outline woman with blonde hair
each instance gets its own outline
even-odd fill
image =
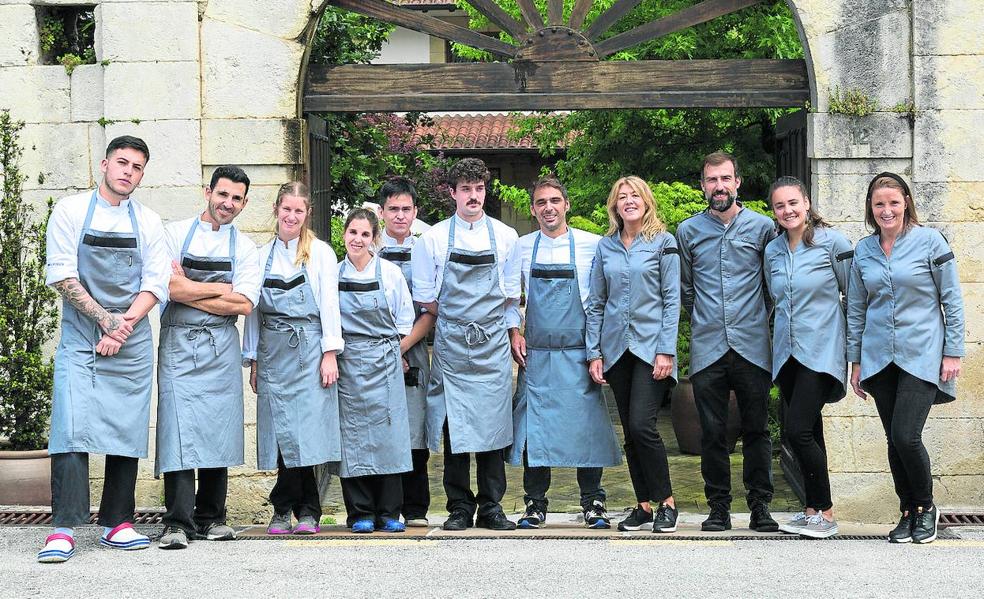
[[[657,416],[666,393],[676,384],[677,370],[675,357],[680,306],[680,260],[675,240],[658,217],[652,192],[646,182],[634,175],[618,179],[611,188],[607,203],[610,225],[607,235],[599,241],[592,269],[590,294],[586,311],[586,334],[587,358],[591,377],[598,384],[610,383],[617,405],[625,439],[624,451],[638,505],[618,526],[619,530],[637,530],[652,522],[652,532],[672,532],[676,530],[677,512],[672,494],[666,450],[656,426]],[[651,501],[657,505],[654,516]]]
[[[250,384],[257,397],[257,465],[260,470],[278,469],[277,481],[269,496],[275,512],[268,527],[268,534],[313,534],[319,531],[321,505],[313,466],[328,462],[338,462],[341,458],[337,386],[338,372],[336,353],[343,350],[337,288],[337,260],[329,245],[318,239],[310,228],[312,209],[310,195],[306,186],[298,182],[289,182],[280,187],[274,204],[275,238],[260,248],[259,257],[264,274],[259,302],[247,319],[243,344],[244,365],[250,366]],[[297,518],[297,526],[291,526],[291,513]]]
[[[898,525],[887,535],[892,543],[929,543],[936,539],[940,513],[933,500],[933,484],[930,460],[921,435],[933,404],[954,401],[964,348],[964,311],[955,256],[941,232],[919,224],[911,191],[904,179],[895,173],[884,172],[871,179],[865,205],[865,221],[875,232],[857,242],[852,265],[847,314],[847,360],[852,363],[851,385],[858,396],[864,399],[871,393],[887,438],[889,464],[900,503],[901,518]]]

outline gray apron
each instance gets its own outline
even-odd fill
[[[381,261],[377,258],[374,281],[358,281],[345,279],[346,262],[342,264],[339,274],[339,298],[342,334],[346,349],[338,356],[339,375],[338,391],[341,433],[341,467],[339,476],[345,478],[406,472],[412,469],[410,437],[398,332],[382,287]]]
[[[275,246],[271,250],[264,269],[264,280],[258,304],[260,325],[257,354],[257,463],[260,470],[276,470],[278,449],[287,469],[340,461],[339,418],[337,384],[322,388],[320,368],[323,353],[321,349],[322,325],[318,306],[304,266],[298,274],[288,281],[282,277],[270,275]]]
[[[437,321],[431,375],[427,398],[427,431],[429,448],[433,451],[440,451],[443,424],[447,420],[452,453],[485,452],[504,448],[512,444],[511,386],[512,372],[510,348],[503,315],[505,298],[499,286],[499,274],[496,262],[496,243],[491,224],[486,217],[491,249],[486,251],[472,251],[454,248],[455,228],[453,220],[450,224],[448,247],[441,288],[438,296],[439,312]]]
[[[235,316],[214,315],[178,302],[169,302],[162,312],[158,363],[158,394],[157,447],[155,474],[201,468],[216,468],[242,465],[244,461],[244,416],[241,349]],[[186,276],[193,281],[232,283],[235,265],[236,229],[231,227],[228,257],[202,257],[189,254],[188,249],[199,224],[197,218],[192,224],[181,249],[181,264]]]
[[[147,318],[141,319],[118,353],[108,357],[99,355],[94,348],[103,334],[96,322],[79,312],[67,301],[63,303],[61,325],[62,333],[55,357],[54,380],[49,453],[81,452],[147,458],[149,422],[153,368],[153,344],[150,324]],[[143,262],[140,250],[139,230],[132,201],[127,205],[133,233],[99,231],[90,228],[98,196],[93,192],[83,225],[77,252],[79,281],[96,302],[111,313],[124,314],[139,294]]]
[[[514,441],[509,458],[511,463],[520,465],[525,446],[529,466],[600,467],[617,465],[622,461],[618,443],[601,387],[592,381],[587,368],[585,338],[586,321],[576,272],[574,236],[570,232],[570,262],[566,264],[540,264],[536,262],[540,236],[534,241],[527,293],[526,326],[525,334],[527,345],[526,367],[520,369],[513,409]]]
[[[427,449],[426,428],[426,404],[427,386],[430,376],[430,359],[426,339],[423,339],[407,351],[404,355],[411,368],[417,368],[416,377],[416,385],[412,386],[405,385],[407,400],[412,449]],[[397,264],[400,268],[412,293],[411,253],[409,248],[401,247],[392,247],[381,250],[380,257]],[[419,308],[415,305],[415,310]]]

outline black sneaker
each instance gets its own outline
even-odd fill
[[[444,523],[442,527],[444,530],[455,531],[460,531],[472,527],[472,518],[469,514],[462,510],[455,510]]]
[[[535,529],[539,528],[545,524],[546,516],[546,510],[544,505],[534,501],[529,501],[525,512],[518,522],[518,528],[523,529]]]
[[[758,532],[779,532],[779,526],[777,522],[771,515],[767,504],[763,503],[758,503],[751,507],[751,512],[749,526],[750,529]]]
[[[912,541],[912,533],[914,518],[911,512],[903,513],[897,526],[889,532],[888,539],[890,543],[908,543]]]
[[[619,522],[617,529],[620,531],[634,531],[642,529],[645,525],[653,522],[653,514],[645,510],[641,507],[637,505],[626,518]]]
[[[911,532],[911,542],[918,544],[923,544],[930,543],[937,538],[938,523],[940,518],[940,513],[936,506],[932,506],[927,511],[920,507],[913,516],[913,522]]]
[[[503,512],[499,511],[487,516],[479,516],[476,522],[476,527],[486,528],[492,530],[503,531],[507,531],[516,529],[516,524],[508,519]]]
[[[605,503],[599,500],[594,500],[589,508],[585,509],[583,513],[585,527],[593,529],[611,529],[610,519],[607,513]]]
[[[727,508],[721,507],[712,507],[708,518],[701,523],[701,531],[723,531],[732,529],[730,514]]]
[[[678,511],[674,508],[663,502],[656,511],[654,517],[652,529],[654,533],[669,533],[676,532],[677,528],[677,521]]]

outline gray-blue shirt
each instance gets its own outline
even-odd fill
[[[847,357],[850,362],[860,362],[862,383],[892,363],[919,379],[936,384],[939,390],[937,404],[955,399],[955,379],[944,383],[939,379],[943,356],[964,357],[964,311],[955,257],[940,231],[925,226],[915,226],[896,239],[889,258],[883,251],[877,234],[860,239],[855,249],[849,293],[848,310]]]
[[[674,237],[666,232],[658,234],[650,241],[638,234],[627,251],[617,232],[600,240],[592,266],[590,292],[586,309],[586,343],[588,360],[603,358],[606,371],[627,351],[653,365],[657,354],[676,355],[676,348],[680,306],[680,261]],[[674,357],[673,380],[677,380],[677,365]]]
[[[677,238],[681,259],[681,303],[690,316],[692,332],[690,370],[691,376],[711,365],[732,349],[748,361],[767,371],[771,368],[768,320],[772,305],[764,286],[763,255],[766,246],[776,235],[774,223],[768,217],[743,208],[727,227],[716,217],[705,211],[683,221],[678,227]]]
[[[831,390],[826,402],[836,401],[846,396],[847,380],[846,339],[846,307],[851,264],[852,245],[844,235],[828,227],[815,228],[812,247],[800,241],[795,250],[790,251],[787,236],[785,232],[767,245],[765,253],[766,283],[775,307],[774,313],[772,375],[774,380],[789,359],[793,358],[807,368],[815,372],[828,374],[840,383]]]

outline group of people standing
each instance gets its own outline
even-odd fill
[[[741,179],[734,156],[709,154],[701,167],[701,186],[709,206],[670,234],[658,217],[651,189],[640,177],[616,180],[607,201],[610,228],[604,237],[567,226],[568,192],[557,178],[541,178],[532,188],[530,209],[539,229],[524,237],[483,212],[489,171],[477,158],[457,161],[447,178],[456,213],[418,237],[411,234],[417,204],[413,183],[397,178],[384,183],[378,194],[384,228],[373,210],[353,209],[343,223],[345,255],[339,263],[330,247],[313,235],[311,194],[297,181],[282,185],[274,202],[275,238],[258,249],[233,223],[248,202],[249,178],[239,167],[218,167],[205,190],[205,211],[169,225],[129,195],[139,184],[150,153],[144,141],[126,135],[109,143],[98,189],[59,201],[48,223],[48,281],[64,298],[51,430],[53,531],[38,556],[39,562],[64,562],[75,552],[74,527],[89,519],[88,453],[107,455],[99,519],[103,546],[141,550],[151,541],[132,527],[138,458],[146,457],[154,353],[147,312],[161,304],[155,473],[165,479],[162,549],[186,548],[190,539],[224,540],[236,537],[225,518],[229,467],[244,464],[242,366],[257,397],[257,465],[277,472],[269,534],[318,533],[321,510],[314,466],[328,463],[340,476],[348,526],[357,533],[404,531],[406,526],[427,526],[429,452],[443,451],[448,530],[536,528],[546,523],[551,467],[576,467],[585,526],[610,528],[601,481],[604,467],[620,464],[621,455],[601,387],[610,384],[624,433],[624,451],[638,504],[617,528],[672,533],[678,526],[666,451],[655,423],[664,398],[677,379],[676,344],[681,307],[689,314],[692,331],[690,371],[702,429],[701,468],[710,511],[702,530],[730,529],[730,461],[724,435],[732,389],[741,412],[745,479],[752,529],[825,537],[836,533],[820,414],[824,404],[845,397],[848,377],[857,395],[873,394],[888,440],[889,460],[903,517],[888,538],[894,542],[932,542],[939,516],[921,432],[933,403],[952,399],[963,353],[963,313],[955,261],[941,233],[919,225],[910,189],[900,176],[886,172],[871,181],[865,217],[875,233],[852,246],[819,217],[800,181],[781,177],[769,192],[777,223],[742,206],[736,198]],[[805,510],[780,526],[769,513],[773,490],[767,401],[774,381],[786,403],[784,430],[805,474]],[[502,509],[506,461],[522,465],[526,510],[516,523]],[[477,493],[471,488],[471,454],[475,454]],[[521,367],[514,394],[511,360]],[[242,345],[235,323],[246,316]],[[434,330],[432,358],[425,339]]]

